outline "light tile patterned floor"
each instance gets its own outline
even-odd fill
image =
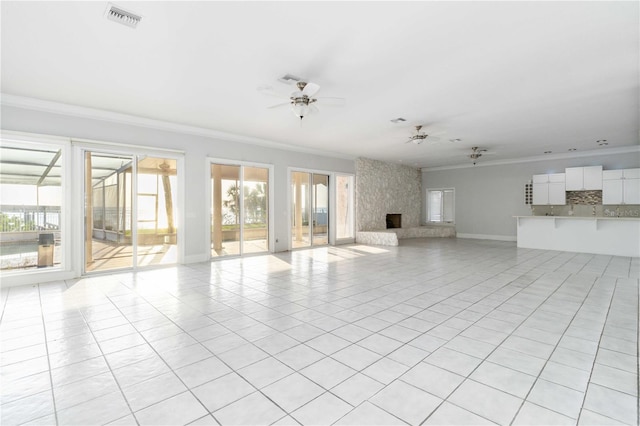
[[[517,249],[513,243],[447,239],[404,240],[400,247],[342,246],[228,260],[6,289],[1,292],[1,398],[2,424],[342,424],[638,424],[638,319],[639,259],[548,251]]]

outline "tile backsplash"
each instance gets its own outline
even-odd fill
[[[566,204],[581,205],[602,205],[602,190],[584,190],[582,191],[566,191]]]

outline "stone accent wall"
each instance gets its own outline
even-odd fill
[[[386,229],[386,213],[402,213],[402,228],[416,227],[420,225],[421,203],[422,198],[421,191],[421,174],[418,169],[402,165],[363,158],[357,158],[356,163],[356,231],[366,231]]]

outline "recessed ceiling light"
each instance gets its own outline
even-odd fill
[[[577,151],[577,149],[575,148],[571,148],[567,150],[570,152]]]
[[[407,120],[401,117],[396,118],[391,120],[390,121],[394,123],[406,122]]]
[[[552,153],[552,151],[544,151],[544,154],[548,154]]]
[[[463,140],[459,138],[454,138],[456,139],[451,139],[448,141],[455,143],[460,142]]]

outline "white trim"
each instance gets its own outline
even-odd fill
[[[23,273],[12,275],[2,275],[2,280],[0,280],[0,288],[5,288],[18,286],[39,284],[57,281],[70,280],[75,278],[78,276],[72,271],[62,271],[58,270],[54,271],[47,269],[41,269],[27,273],[24,272],[28,270],[23,270]]]
[[[210,260],[209,257],[211,255],[203,254],[199,254],[197,255],[192,255],[186,256],[185,255],[183,264],[189,264],[207,262]]]
[[[327,219],[328,223],[327,236],[327,245],[313,245],[313,231],[310,219],[309,230],[310,245],[306,247],[301,247],[298,249],[302,249],[318,247],[335,245],[335,240],[332,244],[331,237],[333,225],[331,217],[331,213],[334,208],[333,190],[335,183],[335,175],[337,172],[315,169],[309,169],[291,166],[287,168],[287,218],[288,222],[287,227],[287,241],[288,252],[293,250],[291,228],[293,211],[292,210],[292,197],[291,176],[292,172],[310,173],[310,179],[312,179],[313,174],[325,175],[329,177],[329,184],[327,188],[328,204],[328,212]],[[311,210],[313,210],[314,205],[310,202]],[[310,182],[311,186],[314,183]]]
[[[152,152],[184,155],[186,151],[182,150],[164,148],[153,146],[136,145],[124,143],[106,142],[96,140],[80,138],[71,138],[72,143],[79,144],[83,146],[87,146],[88,149],[94,149],[90,146],[93,145],[100,147],[106,147],[120,150],[125,149],[128,153],[142,155],[147,155],[150,149],[154,151]]]
[[[425,224],[430,226],[437,225],[455,225],[455,187],[443,187],[441,188],[425,188],[424,196],[425,204]],[[439,222],[429,221],[429,197],[428,195],[429,191],[440,191],[443,193],[442,196],[441,215],[444,216],[444,191],[453,191],[452,209],[453,221],[449,222],[441,221]]]
[[[50,135],[40,134],[0,129],[0,139],[5,140],[11,142],[16,142],[45,143],[43,144],[52,143],[57,144],[70,142],[70,138],[66,137],[52,136]]]
[[[330,227],[330,245],[336,245],[354,243],[355,239],[355,180],[356,177],[354,173],[333,172],[332,179],[333,196],[331,202],[334,207],[330,211],[330,222],[335,225]],[[352,237],[341,238],[337,238],[337,176],[352,178],[352,183],[349,194],[349,202],[351,213],[349,220],[353,235]]]
[[[479,239],[483,240],[506,241],[513,242],[517,241],[517,236],[490,235],[492,234],[476,234],[460,233],[456,233],[456,238],[467,239]]]
[[[138,265],[137,250],[138,241],[137,234],[137,225],[132,227],[131,233],[132,243],[132,266],[110,270],[86,271],[84,240],[86,231],[83,225],[83,220],[74,221],[74,250],[78,251],[74,258],[74,270],[78,271],[77,276],[90,276],[119,271],[137,271],[141,269],[181,265],[185,257],[186,251],[185,209],[186,185],[185,156],[184,151],[159,149],[152,147],[147,147],[71,138],[71,146],[73,147],[75,164],[74,171],[76,177],[74,181],[79,183],[74,186],[74,202],[73,209],[76,217],[85,218],[85,206],[83,201],[85,196],[85,170],[84,153],[88,151],[103,154],[127,155],[132,157],[132,194],[137,194],[137,169],[139,156],[169,158],[176,161],[177,173],[177,203],[178,207],[175,211],[176,227],[178,231],[177,238],[177,257],[175,263],[167,264]],[[137,224],[137,197],[132,198],[132,222]]]
[[[26,109],[82,118],[92,119],[179,133],[207,137],[222,141],[251,144],[289,151],[307,153],[325,157],[355,160],[355,156],[334,152],[292,145],[265,139],[240,135],[194,126],[180,124],[98,109],[67,104],[8,94],[0,93],[0,104],[4,106]]]
[[[69,138],[51,137],[44,135],[31,135],[27,133],[2,131],[1,138],[3,146],[33,149],[44,149],[48,150],[57,149],[61,150],[60,165],[61,170],[60,231],[62,252],[59,265],[42,269],[29,268],[0,271],[2,286],[8,286],[38,283],[42,282],[42,278],[46,273],[55,278],[50,278],[46,275],[48,281],[71,278],[78,275],[74,260],[74,236],[73,223],[82,221],[72,221],[73,212],[72,205],[73,195],[71,190],[73,179],[72,169],[74,162],[72,158],[72,149]]]
[[[640,153],[640,146],[631,146],[629,147],[622,147],[604,148],[590,151],[563,153],[550,155],[527,157],[503,160],[498,160],[482,162],[475,165],[471,164],[463,164],[447,166],[427,167],[421,169],[422,172],[438,171],[446,170],[493,166],[547,161],[551,160],[580,158],[598,156],[632,153]]]

